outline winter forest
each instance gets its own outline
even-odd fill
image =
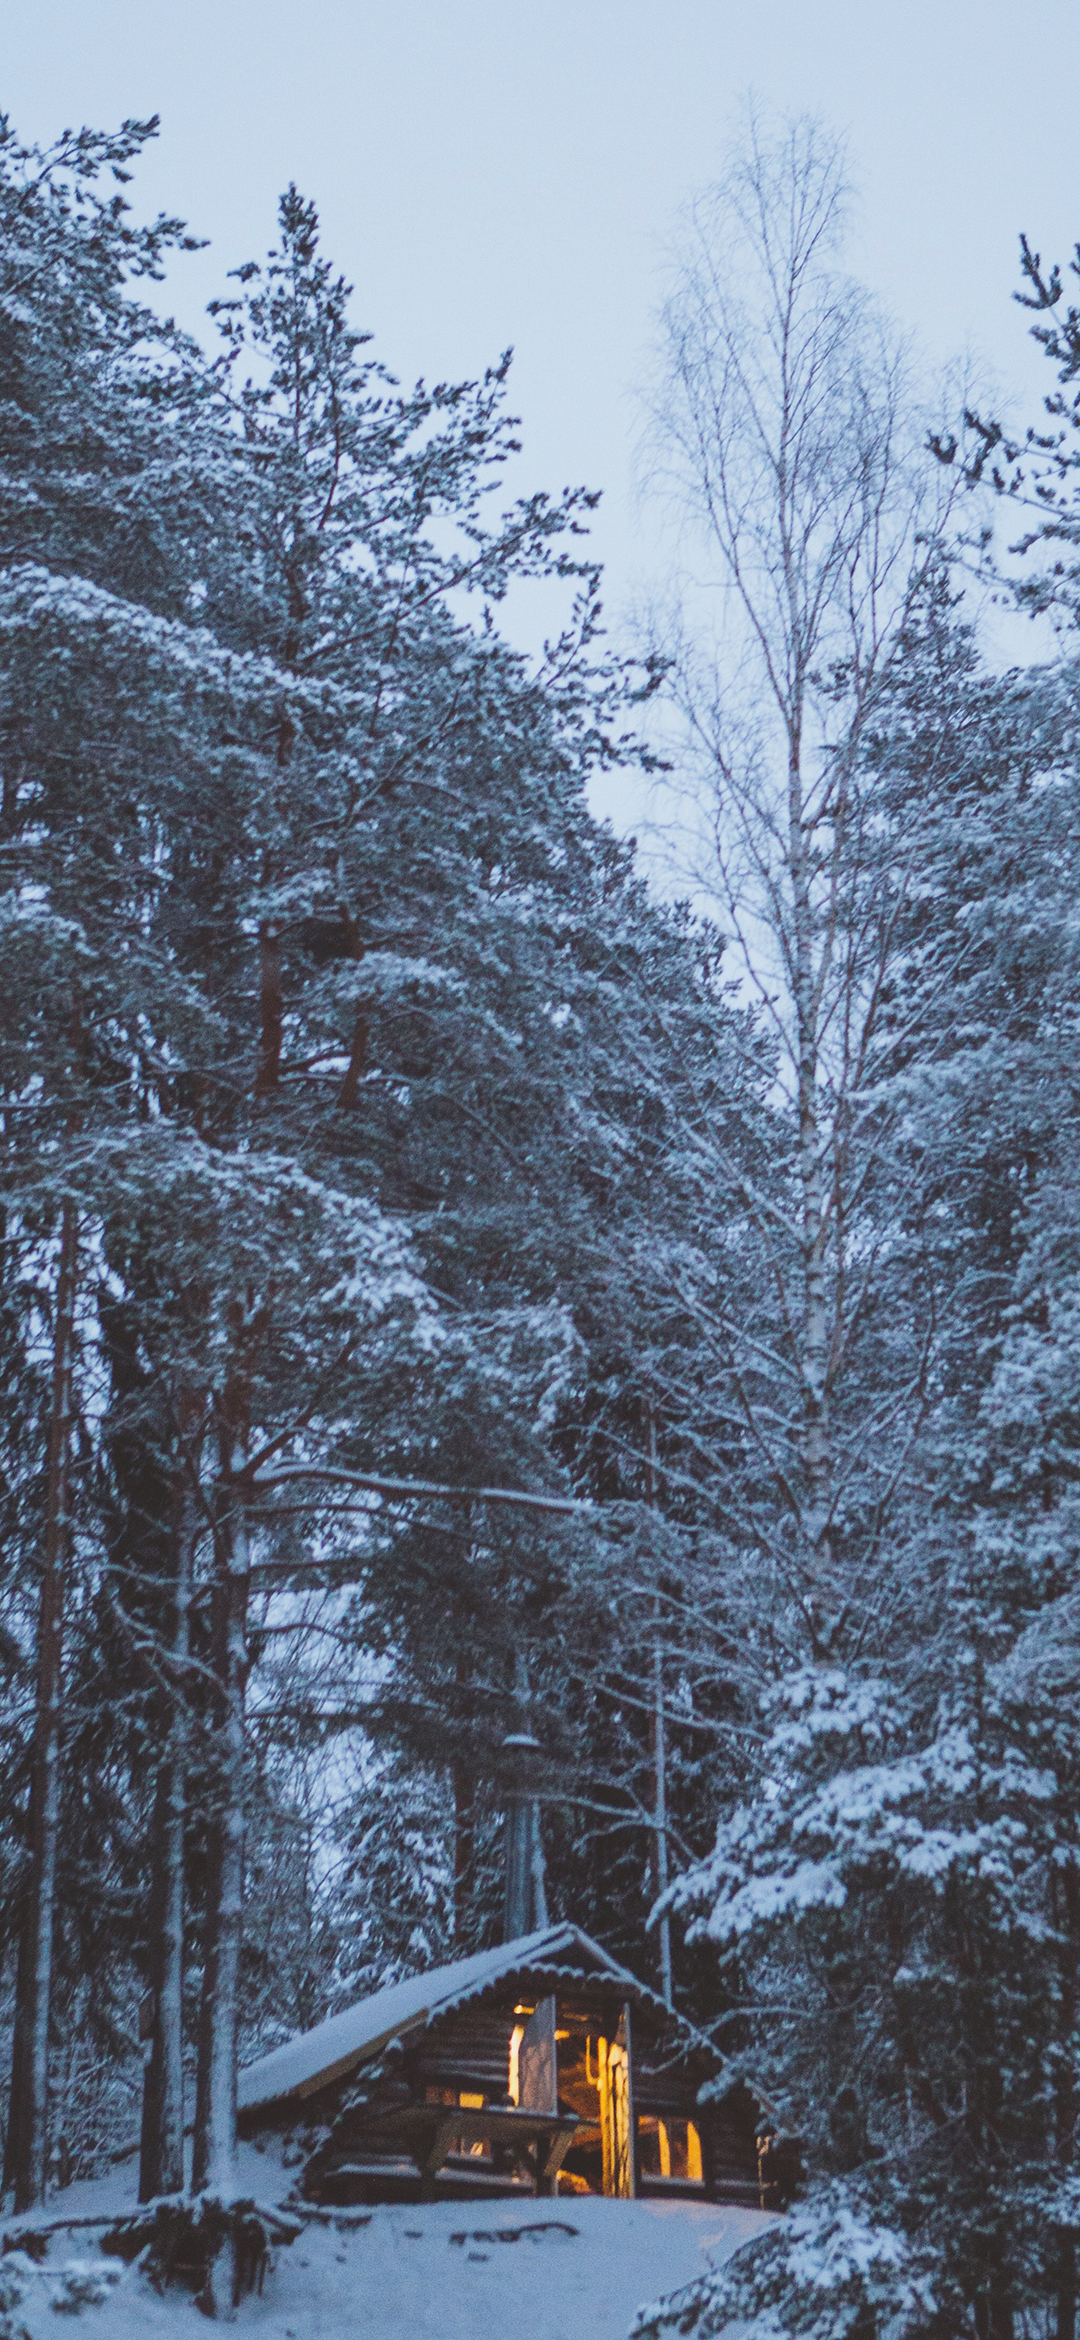
[[[537,1818],[529,1908],[582,1926],[711,2039],[802,2153],[803,2190],[788,2218],[647,2328],[842,2339],[1076,2340],[1080,2187],[1080,675],[1080,271],[1021,242],[1017,296],[1045,357],[1045,405],[1013,429],[973,390],[928,390],[901,334],[847,270],[844,152],[820,124],[756,120],[682,221],[646,388],[642,472],[682,564],[631,640],[609,629],[588,536],[595,491],[526,489],[509,356],[469,380],[402,387],[322,242],[315,204],[290,186],[259,258],[223,276],[201,344],[168,321],[168,286],[195,241],[177,218],[140,223],[138,167],[153,121],[31,147],[0,126],[1,1434],[0,2045],[6,2201],[32,2212],[140,2137],[143,2197],[182,2193],[187,2126],[196,2194],[235,2195],[236,2067],[382,1985],[502,1939],[506,1816],[526,1777]],[[590,813],[590,783],[625,769],[655,809],[641,852]],[[1006,667],[993,626],[1003,608],[1056,652]],[[558,615],[542,653],[519,648],[517,614],[534,594]]]

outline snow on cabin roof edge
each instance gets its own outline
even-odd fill
[[[436,2013],[444,2013],[523,1966],[541,1964],[559,1952],[577,1947],[605,1973],[651,1998],[654,1994],[577,1926],[564,1922],[385,1987],[266,2054],[242,2070],[238,2077],[238,2110],[246,2112],[314,2088],[346,2073],[400,2033],[424,2027]]]

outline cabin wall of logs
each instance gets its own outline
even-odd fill
[[[707,2053],[644,1992],[636,2004],[612,1982],[538,1973],[519,1975],[384,2046],[365,2066],[245,2121],[249,2134],[270,2124],[292,2130],[301,2192],[326,2205],[490,2194],[688,2196],[760,2207],[780,2207],[786,2191],[774,2148],[760,2136],[752,2101],[744,2091],[702,2105],[698,2090],[714,2073]]]

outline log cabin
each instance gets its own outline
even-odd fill
[[[285,2133],[303,2197],[327,2205],[394,2200],[571,2194],[686,2197],[778,2208],[787,2191],[783,2155],[764,2134],[749,2093],[740,2087],[699,2101],[699,2091],[720,2072],[720,2059],[662,2000],[574,1925],[562,1922],[385,1988],[250,2064],[238,2078],[241,2134]]]

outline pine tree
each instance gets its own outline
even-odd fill
[[[140,938],[153,881],[145,802],[131,792],[133,737],[121,711],[154,670],[174,669],[192,529],[184,498],[203,386],[177,337],[127,292],[131,279],[160,276],[165,256],[184,238],[175,220],[132,228],[122,192],[100,193],[103,173],[122,183],[153,124],[127,123],[115,137],[69,133],[47,154],[21,147],[6,122],[0,132],[0,293],[6,316],[3,375],[2,747],[6,894],[2,913],[9,1003],[6,1131],[7,1269],[12,1304],[29,1299],[25,1267],[56,1226],[61,1256],[53,1309],[54,1377],[45,1508],[28,1906],[23,1925],[8,2162],[22,2203],[38,2199],[44,2182],[48,2033],[55,1942],[62,1744],[64,1590],[72,1553],[71,1452],[81,1175],[101,1136],[129,1117],[146,1059],[198,1016],[194,1000]],[[184,695],[189,693],[194,663],[185,658]]]
[[[203,1965],[196,2152],[199,2180],[229,2194],[235,2062],[245,1994],[242,1869],[264,1879],[291,1791],[335,1732],[374,1728],[414,1765],[418,1824],[392,1840],[435,1910],[429,1933],[396,1939],[380,1885],[379,1758],[354,1898],[367,1961],[419,1957],[449,1923],[447,1878],[457,1877],[456,1927],[484,1928],[494,1887],[503,1739],[528,1681],[560,1805],[582,1751],[639,1845],[658,1838],[638,1788],[649,1723],[613,1755],[580,1654],[567,1663],[566,1620],[588,1632],[604,1556],[589,1532],[501,1526],[499,1512],[375,1507],[360,1489],[336,1525],[318,1473],[376,1474],[637,1492],[641,1394],[656,1358],[649,1317],[698,1204],[701,1091],[762,1087],[707,948],[645,896],[626,853],[590,823],[582,790],[595,763],[634,752],[620,730],[629,682],[603,651],[596,580],[577,543],[591,500],[531,498],[489,525],[484,503],[514,442],[503,364],[481,382],[402,396],[363,353],[305,204],[290,192],[267,271],[244,271],[217,367],[143,309],[130,284],[186,239],[175,221],[132,229],[123,194],[98,196],[102,172],[125,174],[149,125],[107,140],[83,132],[47,157],[4,145],[10,349],[6,491],[12,544],[0,612],[10,1014],[4,1070],[9,1305],[15,1351],[31,1354],[59,1228],[74,1225],[86,1274],[72,1364],[77,1455],[65,1650],[40,1704],[65,1813],[51,1987],[37,1989],[33,2086],[17,2071],[10,2153],[41,2193],[45,2003],[92,2027],[124,2091],[123,2035],[148,1985],[142,2191],[177,2187],[184,2111],[184,1975]],[[313,2016],[358,1964],[294,1854],[289,1905],[300,1956],[294,2005],[253,1995],[252,2027]],[[556,573],[580,594],[572,624],[538,673],[497,637],[492,611],[512,579]],[[26,1682],[47,1456],[32,1404],[23,1431],[19,1566],[27,1629],[11,1653]],[[306,1586],[318,1633],[336,1601],[341,1703],[286,1651],[289,1606]],[[641,1552],[619,1626],[622,1662],[635,1673]],[[660,1172],[682,1161],[676,1218],[657,1243]],[[33,1912],[48,1876],[40,1849],[13,1865]],[[640,1928],[643,1886],[630,1865],[618,1927]],[[664,1335],[673,1360],[691,1321],[681,1304]],[[390,1687],[371,1700],[371,1661],[391,1660]]]

